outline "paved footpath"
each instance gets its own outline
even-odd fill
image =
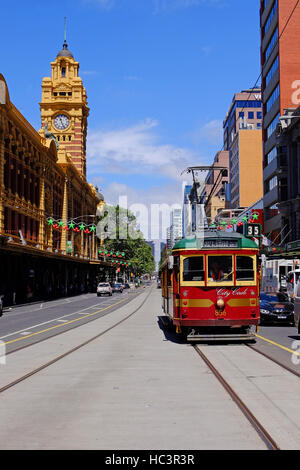
[[[0,397],[0,449],[160,449],[178,450],[225,449],[265,449],[265,445],[233,402],[190,345],[168,340],[158,321],[161,311],[160,290],[153,289],[149,297],[148,289],[130,303],[104,317],[8,356],[6,365],[0,365],[0,387],[38,366],[108,328],[134,310],[145,300],[143,306],[130,318],[94,341],[28,379],[3,392]]]

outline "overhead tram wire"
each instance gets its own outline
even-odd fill
[[[279,41],[283,35],[288,25],[294,14],[294,13],[300,2],[300,0],[296,0],[296,2],[283,28],[281,33],[278,37],[271,50],[270,55],[270,57],[272,53],[275,48],[279,42]],[[252,86],[252,90],[256,88],[258,85],[258,83],[262,76],[262,72],[261,71],[253,87]],[[245,101],[245,103],[248,103],[250,100],[251,92],[250,92],[248,97]],[[246,106],[244,105],[240,112],[243,112]],[[224,149],[225,144],[223,144],[221,151],[225,150]],[[250,101],[254,101],[256,100],[252,100]]]

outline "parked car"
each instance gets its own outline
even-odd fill
[[[127,282],[126,281],[124,289],[125,288],[126,289],[130,289],[130,284]]]
[[[157,288],[161,288],[161,279],[157,279]]]
[[[284,323],[289,323],[294,325],[294,304],[290,302],[287,295],[281,292],[271,294],[260,293],[260,307],[261,325],[265,324]]]
[[[120,283],[113,283],[112,287],[112,291],[115,292],[117,292],[122,293],[123,291],[123,285]]]
[[[97,287],[97,296],[107,295],[112,296],[112,288],[110,284],[108,283],[99,283]]]
[[[3,297],[5,296],[1,295],[0,296],[0,318],[3,314]]]

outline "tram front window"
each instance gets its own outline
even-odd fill
[[[189,258],[185,258],[183,262],[183,280],[184,282],[195,281],[204,281],[205,277],[204,272],[204,266],[203,257],[191,257]]]
[[[232,256],[208,256],[208,280],[212,282],[221,282],[232,281],[233,277],[233,267]]]
[[[236,270],[236,280],[239,281],[254,281],[254,259],[248,256],[237,256],[236,261],[237,259]]]

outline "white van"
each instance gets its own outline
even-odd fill
[[[287,294],[289,298],[290,301],[293,301],[295,298],[298,281],[300,277],[300,269],[296,269],[298,270],[291,271],[287,274],[286,279],[286,284]]]

